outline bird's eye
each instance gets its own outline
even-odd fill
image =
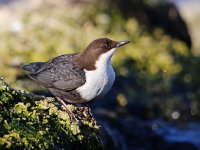
[[[104,49],[108,47],[106,44],[102,44],[101,47],[101,48],[105,48]]]

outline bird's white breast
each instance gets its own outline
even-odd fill
[[[89,71],[85,70],[86,76],[86,83],[82,86],[78,88],[77,89],[77,93],[78,91],[82,98],[88,101],[91,100],[96,97],[100,97],[106,94],[112,86],[114,82],[115,78],[115,73],[112,67],[111,62],[111,58],[115,50],[116,49],[113,49],[101,55],[97,61],[96,62],[96,69],[94,70]]]

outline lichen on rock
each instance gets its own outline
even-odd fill
[[[6,83],[2,77],[0,80],[0,149],[81,149],[102,149],[102,145],[100,137],[100,130],[95,120],[87,111],[84,107],[79,108],[73,105],[69,105],[69,109],[78,115],[78,120],[72,120],[67,112],[59,105],[57,103],[54,98],[50,98],[37,96],[26,92],[25,91],[15,90]]]

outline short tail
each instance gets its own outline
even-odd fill
[[[22,69],[28,71],[32,73],[36,73],[38,69],[39,71],[40,67],[45,63],[43,62],[34,62],[36,63],[32,63],[22,66]]]

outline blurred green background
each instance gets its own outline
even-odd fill
[[[199,13],[191,13],[191,10],[195,11],[196,9],[188,7],[190,5],[180,2],[180,12],[173,2],[161,0],[104,0],[100,1],[84,0],[15,0],[5,1],[0,3],[0,59],[0,75],[5,77],[6,81],[17,89],[23,89],[32,92],[45,91],[40,86],[35,84],[27,78],[24,72],[20,70],[20,66],[24,64],[36,61],[46,61],[58,55],[83,51],[88,44],[93,40],[100,37],[107,37],[116,40],[131,40],[130,44],[118,50],[112,59],[117,76],[115,84],[111,91],[95,109],[100,109],[100,106],[105,106],[104,109],[111,109],[115,113],[127,116],[136,116],[148,119],[161,118],[170,122],[200,121],[200,76],[200,54],[198,41],[200,32],[197,26],[200,24]]]

